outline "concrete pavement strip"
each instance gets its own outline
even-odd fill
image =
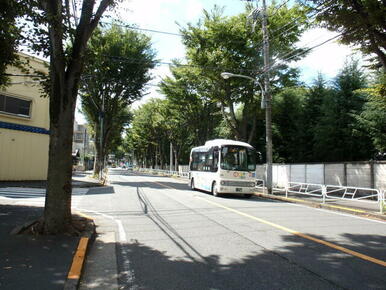
[[[274,195],[264,194],[266,193],[255,192],[254,195],[259,197],[264,198],[275,200],[285,201],[286,202],[304,204],[311,207],[332,210],[360,216],[368,218],[377,219],[377,220],[386,221],[386,215],[370,212],[364,210],[346,207],[333,205],[329,205],[300,199]]]
[[[118,276],[116,252],[116,232],[101,232],[103,233],[98,233],[94,243],[88,254],[86,263],[85,264],[85,270],[83,274],[79,288],[80,290],[93,289],[98,290],[113,289],[118,289]]]

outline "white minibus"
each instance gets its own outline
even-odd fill
[[[252,146],[246,143],[238,141],[222,139],[214,139],[206,142],[204,146],[196,147],[192,149],[190,154],[189,175],[190,186],[192,190],[198,189],[210,192],[215,196],[223,194],[234,194],[243,195],[250,198],[255,190],[256,180],[256,151]]]

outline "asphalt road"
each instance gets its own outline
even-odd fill
[[[90,254],[82,284],[83,289],[104,289],[117,287],[121,289],[386,289],[386,223],[304,206],[253,197],[249,199],[234,197],[215,198],[208,193],[190,190],[185,180],[143,175],[113,168],[109,177],[110,187],[92,189],[77,202],[77,209],[95,218],[100,236]]]

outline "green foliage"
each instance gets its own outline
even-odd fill
[[[18,63],[17,48],[21,43],[23,38],[21,32],[22,34],[22,25],[17,25],[17,19],[23,16],[26,11],[26,6],[22,2],[24,1],[8,0],[2,0],[0,3],[0,45],[1,49],[0,60],[0,87],[5,86],[10,79],[5,75],[6,67],[10,65],[15,65]]]
[[[187,64],[198,67],[196,76],[201,79],[201,85],[196,87],[196,91],[201,95],[220,105],[222,109],[223,118],[232,133],[233,138],[250,142],[252,141],[256,131],[257,116],[260,112],[260,88],[257,84],[245,79],[240,78],[222,79],[220,74],[225,71],[247,75],[262,82],[263,57],[262,52],[262,33],[260,28],[251,33],[251,27],[247,25],[247,16],[250,11],[250,6],[245,13],[230,17],[223,17],[221,9],[216,6],[211,12],[204,11],[204,15],[196,25],[188,24],[187,27],[181,29],[186,50]],[[279,10],[273,5],[268,9],[269,19],[269,28],[273,30],[277,29],[297,18],[299,25],[290,27],[286,32],[285,38],[278,35],[272,39],[270,44],[271,50],[270,57],[279,63],[272,72],[273,80],[273,91],[287,85],[292,85],[296,84],[297,71],[288,67],[288,62],[283,60],[299,51],[295,45],[302,33],[307,27],[304,9],[300,5],[289,8],[282,6]],[[240,104],[243,108],[238,118],[234,113]],[[300,59],[296,56],[293,60]]]
[[[386,75],[382,73],[377,81],[370,88],[359,90],[358,93],[362,93],[366,95],[367,101],[361,114],[357,116],[357,118],[363,130],[367,131],[371,138],[373,145],[378,152],[386,152]]]
[[[216,103],[212,101],[206,93],[207,89],[207,84],[205,79],[200,78],[199,69],[175,66],[171,68],[172,77],[166,77],[162,82],[160,86],[160,92],[165,96],[168,101],[168,108],[171,118],[169,123],[173,122],[179,125],[171,126],[176,128],[177,134],[182,138],[173,138],[173,131],[171,131],[171,140],[178,144],[185,140],[190,146],[203,144],[207,140],[214,137],[213,129],[220,119],[219,109]],[[191,134],[188,141],[183,136],[188,130]]]
[[[371,57],[374,53],[377,57],[373,59],[378,67],[383,66],[383,70],[386,71],[386,34],[385,30],[386,26],[386,4],[384,0],[338,0],[334,1],[318,0],[305,0],[299,2],[308,2],[318,13],[317,18],[321,23],[325,27],[332,31],[337,31],[341,33],[341,41],[346,44],[358,45],[363,52]]]
[[[315,134],[314,138],[315,142],[314,153],[316,158],[321,161],[349,161],[366,160],[372,155],[373,151],[369,138],[365,131],[361,129],[356,120],[356,116],[360,114],[365,101],[363,94],[354,93],[355,91],[366,86],[366,81],[364,77],[363,71],[359,69],[357,61],[355,61],[346,64],[335,80],[334,85],[334,92],[326,97],[323,102],[321,109],[321,115],[315,128]]]
[[[169,145],[169,144],[165,119],[168,116],[165,116],[165,100],[157,99],[152,99],[134,111],[134,117],[131,126],[127,130],[126,144],[128,145],[127,152],[133,152],[138,162],[142,162],[139,165],[153,166],[159,163],[159,164],[163,165],[168,157],[169,156],[166,151]]]
[[[275,155],[281,159],[274,161],[299,162],[304,160],[304,124],[302,121],[304,100],[306,97],[306,91],[304,88],[292,87],[281,90],[281,92],[275,95],[273,102],[273,140]]]
[[[316,138],[317,134],[317,130],[316,129],[323,115],[322,108],[324,102],[334,94],[334,90],[328,87],[327,83],[321,74],[318,74],[317,78],[314,81],[313,85],[309,89],[306,94],[304,102],[302,119],[303,121],[303,141],[301,146],[304,148],[304,153],[303,160],[308,162],[313,161],[317,161],[318,156],[317,151],[317,142]]]
[[[122,143],[121,134],[125,126],[127,126],[131,118],[127,108],[132,102],[141,98],[144,93],[144,86],[151,78],[149,71],[155,64],[154,60],[155,54],[151,47],[151,42],[148,37],[133,30],[124,30],[118,26],[114,25],[110,29],[102,30],[97,30],[89,42],[83,80],[81,84],[81,97],[82,109],[96,134],[96,145],[98,158],[104,158],[109,151],[115,149]],[[102,153],[100,141],[101,133],[101,116],[103,116],[103,149]]]

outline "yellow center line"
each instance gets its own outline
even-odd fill
[[[216,206],[227,210],[237,214],[257,221],[264,224],[269,225],[273,227],[292,234],[317,243],[322,244],[326,246],[345,253],[359,258],[382,266],[386,267],[386,261],[374,258],[346,248],[311,236],[277,224],[268,221],[254,216],[240,211],[209,200],[199,196],[195,196],[206,202]],[[173,189],[178,189],[158,182],[153,182],[165,187]]]

